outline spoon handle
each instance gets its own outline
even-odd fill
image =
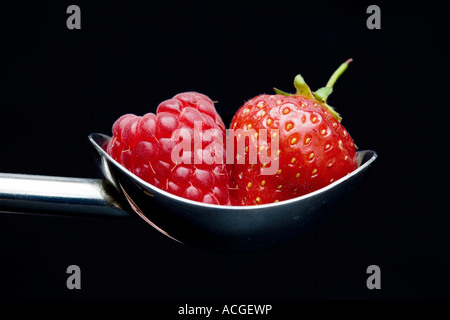
[[[100,216],[131,217],[123,208],[124,206],[117,202],[111,195],[110,187],[102,180],[97,179],[75,178],[44,176],[19,174],[0,173],[0,212],[15,213],[29,213],[51,215],[82,216]]]

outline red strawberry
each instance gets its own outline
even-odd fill
[[[295,78],[294,84],[297,89],[297,94],[288,94],[276,89],[276,95],[260,95],[246,102],[235,115],[230,126],[234,131],[236,157],[230,171],[233,186],[236,186],[237,205],[250,205],[272,203],[300,196],[321,188],[339,179],[357,168],[355,143],[340,122],[341,118],[326,102],[328,96],[332,91],[332,85],[347,67],[350,59],[335,72],[326,86],[312,93],[300,75]],[[239,146],[239,139],[245,139],[245,149]],[[261,160],[261,156],[267,153],[271,158]],[[267,133],[259,130],[266,129]]]
[[[185,92],[177,95],[170,99],[163,102],[158,106],[156,114],[148,113],[141,117],[131,114],[124,115],[117,120],[112,127],[113,137],[107,147],[107,152],[117,161],[140,178],[161,189],[182,197],[197,201],[214,204],[230,204],[228,185],[228,173],[226,169],[224,145],[226,130],[222,120],[216,111],[213,102],[205,95],[194,92]]]

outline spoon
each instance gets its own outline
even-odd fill
[[[211,251],[232,252],[241,252],[258,250],[274,246],[299,237],[322,222],[342,205],[359,186],[377,156],[376,152],[369,150],[357,151],[358,168],[344,177],[321,189],[297,198],[271,204],[248,206],[225,206],[202,203],[182,198],[159,189],[139,178],[114,160],[103,148],[111,137],[94,132],[88,137],[93,148],[96,161],[104,176],[104,180],[8,174],[0,173],[0,212],[57,214],[70,215],[93,215],[123,217],[129,217],[136,214],[158,231],[178,242]]]

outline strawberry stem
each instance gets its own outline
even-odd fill
[[[342,117],[334,110],[335,109],[326,103],[329,96],[333,91],[333,86],[337,80],[347,68],[349,64],[354,60],[350,58],[345,62],[339,66],[339,67],[332,75],[326,85],[326,86],[321,88],[314,92],[314,96],[317,101],[321,102],[324,106],[337,121],[341,123]]]
[[[326,85],[326,87],[328,87],[332,88],[337,80],[347,68],[349,64],[349,63],[353,61],[353,59],[349,58],[346,62],[342,63],[338,69],[333,73]]]
[[[325,107],[330,114],[339,122],[341,122],[342,118],[339,113],[334,110],[335,109],[326,103],[329,96],[333,91],[333,86],[337,80],[347,68],[349,64],[354,60],[350,58],[346,62],[342,63],[336,71],[332,75],[326,85],[326,86],[321,88],[314,92],[312,92],[300,74],[297,75],[294,80],[294,85],[297,90],[297,94],[290,94],[275,88],[274,89],[276,94],[288,96],[301,95],[305,97],[310,99],[314,99]]]

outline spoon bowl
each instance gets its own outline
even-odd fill
[[[358,168],[344,177],[321,189],[303,196],[277,203],[251,206],[228,206],[208,204],[194,201],[179,197],[164,191],[142,180],[113,159],[104,149],[111,137],[97,133],[93,133],[88,137],[93,147],[97,163],[107,181],[114,186],[116,190],[124,196],[135,213],[161,233],[178,242],[212,251],[231,252],[242,252],[258,250],[278,245],[299,237],[313,228],[323,221],[339,208],[360,185],[367,173],[370,166],[377,157],[376,152],[369,150],[357,151]]]

